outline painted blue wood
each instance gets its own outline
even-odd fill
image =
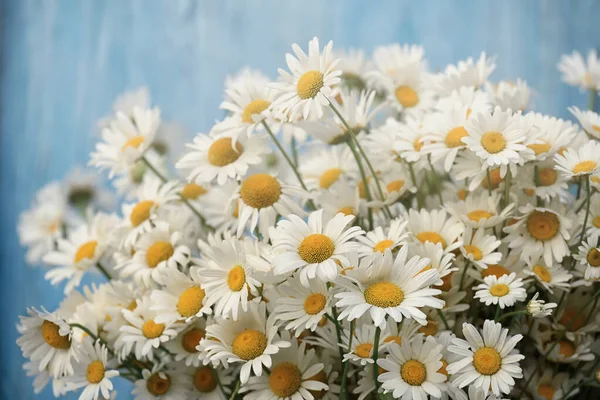
[[[316,0],[278,1],[257,0],[237,1],[82,0],[78,1],[6,0],[3,7],[2,62],[1,72],[0,197],[1,339],[0,398],[32,399],[31,380],[20,370],[23,360],[15,343],[17,315],[24,312],[26,306],[41,305],[54,309],[62,297],[60,289],[53,289],[43,279],[44,270],[26,267],[15,230],[18,213],[27,207],[36,189],[48,181],[61,178],[73,165],[86,163],[95,140],[92,134],[95,120],[108,112],[113,99],[124,90],[147,84],[166,118],[180,121],[190,132],[207,130],[222,113],[218,109],[224,77],[247,64],[275,77],[277,67],[284,66],[284,56],[294,41],[304,46],[315,35],[324,40],[333,39],[336,47],[354,46],[372,50],[375,46],[398,41],[423,44],[433,70],[469,56],[476,56],[483,50],[497,56],[498,67],[493,77],[497,79],[525,78],[538,93],[534,99],[535,109],[565,117],[567,105],[585,106],[585,96],[561,84],[555,66],[561,54],[575,49],[583,51],[600,45],[596,22],[600,20],[600,3],[594,0],[554,1],[368,1]],[[52,396],[47,389],[41,397]]]

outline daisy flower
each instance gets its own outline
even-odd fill
[[[174,354],[174,360],[177,362],[182,362],[187,366],[199,367],[201,363],[198,346],[199,346],[201,340],[206,337],[206,327],[207,323],[204,319],[196,319],[181,331],[179,333],[174,339],[166,343],[165,347]]]
[[[363,236],[358,236],[357,239],[362,245],[358,248],[358,252],[361,257],[369,257],[374,255],[374,253],[383,253],[388,249],[393,252],[397,251],[399,247],[406,243],[406,239],[408,236],[406,229],[407,222],[401,219],[396,219],[391,222],[389,226],[385,229],[379,225],[372,231],[368,232]]]
[[[389,355],[384,359],[378,359],[378,365],[386,371],[378,376],[378,381],[381,382],[384,393],[392,392],[394,398],[426,400],[430,396],[437,398],[442,397],[443,382],[447,379],[445,375],[439,372],[443,367],[441,352],[442,348],[433,337],[424,337],[419,335],[409,342],[405,341],[400,345],[392,345],[389,349]]]
[[[373,58],[374,70],[368,73],[369,79],[379,83],[383,80],[390,79],[398,75],[400,71],[408,65],[413,65],[425,67],[427,62],[423,59],[424,54],[424,50],[422,46],[416,45],[410,45],[406,44],[402,45],[396,43],[389,45],[376,47],[373,52],[372,57]]]
[[[561,174],[567,178],[592,175],[596,173],[600,168],[600,142],[594,140],[590,140],[585,144],[578,148],[569,148],[561,154],[556,154],[554,158],[556,164],[556,168]]]
[[[525,274],[534,277],[537,282],[546,290],[550,293],[554,293],[553,290],[558,289],[565,291],[569,290],[570,286],[569,282],[573,275],[571,274],[559,264],[555,264],[545,265],[544,261],[538,258],[537,260],[532,260],[528,263],[528,267],[525,270]]]
[[[579,264],[585,268],[584,275],[584,280],[596,280],[600,279],[600,248],[598,245],[598,240],[596,236],[592,236],[580,244],[578,249],[578,253],[574,253],[573,256],[579,263]]]
[[[136,380],[132,392],[135,400],[187,400],[190,389],[190,383],[183,371],[168,365],[155,365],[152,370],[144,369],[142,372],[142,379]]]
[[[203,400],[229,400],[231,393],[231,387],[236,377],[237,370],[233,368],[225,369],[223,368],[215,369],[210,366],[201,366],[187,371],[190,376],[192,383],[192,393],[189,394],[194,398],[200,398]]]
[[[316,203],[323,208],[325,218],[329,219],[339,213],[341,213],[347,216],[359,216],[360,210],[360,197],[358,188],[351,182],[343,180],[336,186],[335,190],[322,191],[316,199]]]
[[[425,267],[428,269],[434,269],[438,271],[439,278],[435,285],[439,286],[443,285],[443,278],[458,270],[458,268],[454,262],[456,256],[452,253],[445,253],[440,243],[424,242],[426,243],[416,243],[409,247],[410,254],[420,256],[418,257],[429,259],[430,263]]]
[[[306,158],[306,162],[301,164],[299,168],[308,190],[338,188],[336,184],[348,179],[355,179],[357,176],[357,166],[352,154],[347,146],[338,146],[318,150]]]
[[[200,343],[200,350],[206,352],[205,364],[210,361],[214,364],[222,363],[226,367],[231,364],[242,363],[240,378],[243,385],[247,383],[252,370],[255,376],[261,376],[263,372],[263,365],[269,369],[272,365],[272,356],[278,353],[280,349],[290,347],[290,342],[280,340],[277,331],[273,318],[266,319],[266,304],[255,300],[249,303],[248,312],[241,314],[238,321],[216,318],[215,323],[207,327],[206,336],[214,339],[203,339]]]
[[[395,110],[411,117],[419,117],[435,107],[435,100],[434,93],[430,88],[429,76],[422,70],[419,64],[415,63],[408,63],[398,69],[394,75],[381,81],[387,94],[387,101]]]
[[[269,152],[265,135],[240,136],[238,137],[211,132],[210,134],[198,134],[194,139],[192,144],[187,145],[189,151],[176,163],[176,168],[186,173],[188,181],[201,185],[215,181],[221,186],[229,179],[239,179],[246,175],[249,167],[261,163],[263,155]]]
[[[534,151],[536,160],[544,160],[550,158],[555,154],[568,146],[572,146],[574,139],[578,132],[577,126],[570,121],[566,121],[561,119],[538,113],[529,112],[523,118],[523,120],[537,130],[537,143],[529,144],[527,147]]]
[[[499,263],[502,257],[502,253],[493,251],[500,246],[501,242],[495,235],[485,235],[485,227],[478,228],[473,235],[473,228],[467,226],[462,239],[463,245],[459,248],[464,257],[480,268],[485,269],[489,265],[494,265]]]
[[[527,313],[534,318],[544,318],[549,316],[553,313],[552,309],[557,307],[557,303],[550,303],[546,304],[545,301],[540,299],[538,301],[539,294],[540,293],[536,292],[527,305]]]
[[[595,354],[592,352],[591,347],[594,341],[592,337],[588,335],[585,335],[571,340],[566,338],[559,340],[557,345],[555,345],[556,341],[551,340],[545,343],[541,338],[537,338],[536,343],[536,348],[541,354],[545,354],[554,346],[546,358],[553,363],[562,364],[569,364],[592,361],[596,358]]]
[[[465,108],[456,107],[439,114],[433,119],[430,125],[431,133],[425,136],[426,143],[423,147],[423,152],[431,155],[432,162],[436,163],[443,160],[444,169],[447,173],[450,171],[459,151],[467,147],[461,139],[469,135],[466,128],[468,117]]]
[[[574,51],[571,55],[563,54],[557,67],[562,74],[562,81],[573,86],[577,86],[583,89],[589,89],[596,90],[600,85],[600,61],[598,58],[596,50],[590,50],[586,61],[578,51]]]
[[[75,365],[75,374],[65,379],[65,391],[72,391],[84,388],[79,397],[80,400],[97,400],[100,394],[106,399],[110,398],[110,393],[113,389],[113,384],[110,379],[119,376],[119,371],[114,368],[108,361],[108,351],[105,345],[98,341],[94,344],[89,337],[83,341],[83,351],[79,358],[79,362]]]
[[[524,111],[527,107],[531,96],[531,92],[526,82],[518,78],[515,83],[507,81],[500,81],[496,86],[486,82],[484,86],[486,91],[490,95],[490,99],[493,104],[500,107],[503,110],[517,110]]]
[[[474,288],[476,291],[474,298],[478,299],[487,306],[494,304],[494,305],[498,304],[501,309],[513,306],[516,302],[526,300],[527,294],[523,286],[522,279],[516,279],[516,273],[512,273],[509,275],[505,275],[499,278],[493,275],[485,277],[483,283]]]
[[[470,87],[479,88],[486,82],[488,77],[494,70],[496,65],[493,59],[488,57],[485,52],[482,52],[479,58],[475,61],[470,57],[463,61],[459,61],[458,65],[448,65],[443,73],[440,73],[437,77],[437,85],[439,92],[443,95],[449,95],[454,90],[464,87]]]
[[[460,237],[464,230],[463,224],[443,210],[433,210],[429,211],[425,209],[418,211],[410,209],[408,215],[408,221],[407,230],[412,233],[414,240],[423,243],[429,242],[441,245],[445,252],[450,252],[457,248],[461,245]]]
[[[363,90],[366,86],[367,73],[370,66],[370,61],[366,59],[364,51],[360,49],[349,48],[351,49],[334,52],[334,56],[340,57],[337,67],[342,73],[341,78],[341,85],[349,89],[354,89]]]
[[[568,190],[568,178],[566,178],[555,169],[555,162],[551,159],[546,159],[545,161],[539,162],[534,165],[527,165],[519,173],[519,178],[516,183],[522,189],[524,193],[530,197],[538,196],[545,201],[550,202],[555,196],[564,201],[569,198],[570,194]]]
[[[445,112],[455,109],[463,109],[467,118],[478,114],[479,113],[488,113],[493,109],[490,97],[488,93],[477,88],[462,86],[461,87],[453,91],[447,96],[440,97],[436,105],[436,109],[440,111]]]
[[[429,288],[440,279],[437,270],[427,268],[431,261],[415,256],[407,261],[408,251],[407,246],[402,246],[394,260],[391,251],[386,251],[383,255],[375,259],[372,266],[367,269],[360,266],[347,272],[345,276],[341,276],[336,282],[346,290],[335,295],[337,300],[336,306],[343,309],[339,315],[340,320],[344,319],[353,320],[368,312],[376,326],[385,328],[387,315],[400,324],[404,318],[414,319],[422,325],[426,325],[426,315],[419,309],[427,306],[438,309],[443,308],[444,302],[434,297],[442,292],[438,289]]]
[[[592,194],[592,198],[590,202],[590,213],[588,218],[588,222],[586,230],[586,235],[591,238],[592,237],[600,237],[600,202],[594,193]],[[582,227],[585,219],[585,213],[581,212],[579,215],[579,222]],[[591,177],[592,181],[596,177]]]
[[[272,86],[276,94],[272,107],[283,119],[294,120],[297,115],[301,115],[305,119],[323,117],[323,107],[328,107],[329,99],[333,95],[332,87],[341,81],[340,76],[342,72],[336,68],[338,60],[332,60],[332,40],[327,44],[321,54],[318,38],[314,37],[309,43],[309,52],[307,56],[297,44],[292,45],[295,55],[286,54],[286,60],[291,73],[282,69],[278,70],[281,80]]]
[[[500,224],[506,220],[512,213],[514,206],[512,203],[508,205],[502,210],[499,206],[501,198],[498,192],[492,192],[490,195],[486,190],[479,193],[473,193],[468,196],[462,201],[447,205],[446,208],[452,215],[458,218],[467,226],[474,228],[491,228]]]
[[[600,115],[594,111],[588,110],[581,110],[577,107],[573,106],[568,108],[572,115],[576,118],[583,129],[586,133],[596,139],[600,139]]]
[[[281,220],[274,231],[273,244],[273,252],[275,256],[273,260],[273,270],[276,275],[287,274],[300,269],[300,281],[305,287],[309,287],[309,280],[317,277],[324,282],[332,282],[338,274],[339,269],[337,261],[342,263],[347,262],[346,254],[357,249],[358,244],[350,240],[364,233],[360,227],[346,227],[353,221],[354,217],[338,213],[328,221],[323,221],[323,210],[317,210],[309,215],[307,223],[296,215],[289,215],[286,220]]]
[[[343,343],[338,345],[344,349],[348,349],[350,335],[352,335],[353,339],[350,352],[345,354],[344,353],[343,362],[349,360],[354,363],[363,367],[374,363],[373,357],[374,353],[373,353],[376,331],[376,326],[369,324],[360,324],[359,322],[353,332],[345,331],[345,335],[343,338]],[[378,351],[382,352],[391,342],[385,342],[384,338],[380,338]]]
[[[482,334],[471,324],[463,323],[462,330],[466,340],[456,338],[452,340],[453,345],[448,347],[449,351],[461,357],[459,360],[452,363],[447,367],[447,371],[454,376],[452,381],[461,388],[469,385],[493,393],[498,396],[509,393],[516,382],[514,378],[522,379],[522,371],[518,364],[525,357],[514,350],[515,346],[524,337],[520,335],[508,336],[508,329],[502,329],[502,325],[487,319],[484,323]]]
[[[392,136],[395,140],[391,149],[397,157],[395,157],[407,162],[412,163],[425,160],[426,153],[423,147],[429,141],[430,133],[430,127],[420,119],[408,117],[402,123],[390,118],[386,122],[380,129],[385,131],[389,131]]]

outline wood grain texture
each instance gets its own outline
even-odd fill
[[[315,35],[324,41],[333,38],[335,47],[362,47],[369,51],[377,45],[394,42],[421,43],[434,70],[484,50],[497,57],[498,66],[493,79],[525,78],[538,94],[534,99],[535,109],[565,117],[567,105],[585,106],[585,96],[561,84],[555,66],[561,54],[576,49],[582,51],[599,46],[600,3],[593,0],[567,1],[366,1],[319,0],[278,1],[274,0],[222,1],[112,0],[102,1],[4,0],[2,45],[0,166],[1,294],[2,324],[0,387],[0,398],[33,398],[30,378],[26,378],[21,368],[23,360],[15,343],[17,315],[23,313],[26,306],[41,305],[54,309],[62,297],[61,290],[51,288],[43,279],[44,270],[27,268],[15,232],[17,217],[29,204],[36,189],[50,180],[60,178],[74,165],[84,165],[95,141],[92,132],[96,120],[107,113],[115,96],[124,90],[147,84],[166,118],[179,121],[192,132],[206,131],[214,120],[223,114],[218,110],[224,78],[246,64],[263,70],[274,77],[277,67],[284,66],[284,56],[294,41],[304,46]],[[52,396],[47,389],[42,397]]]

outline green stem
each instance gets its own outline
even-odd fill
[[[111,276],[105,268],[100,262],[97,262],[96,266],[100,271],[106,278],[108,281],[112,280],[112,278]]]
[[[435,190],[438,196],[440,203],[440,205],[443,205],[444,203],[442,196],[442,190],[441,185],[439,181],[439,178],[433,164],[431,160],[431,155],[428,155],[427,157],[430,168],[433,175],[434,181]]]
[[[373,372],[373,376],[376,389],[375,391],[376,395],[379,392],[380,384],[378,380],[378,366],[377,362],[378,358],[379,344],[381,329],[380,327],[376,327],[374,343],[373,354],[374,367]]]
[[[441,310],[438,309],[437,311],[438,315],[442,321],[446,329],[447,330],[451,330],[449,325],[444,315]]]
[[[416,175],[414,170],[413,163],[409,162],[407,162],[408,165],[411,178],[413,184],[417,189],[416,198],[417,196],[417,204],[419,209],[423,208],[424,204],[423,203],[422,193],[418,190],[418,185]]]
[[[343,364],[342,376],[340,394],[340,399],[346,399],[347,387],[347,378],[349,366],[349,360],[346,360]],[[347,353],[350,353],[352,349],[352,344],[354,332],[355,324],[354,319],[350,324],[350,332],[349,341],[347,349]]]
[[[505,177],[505,185],[504,190],[503,205],[502,207],[503,209],[510,204],[510,191],[511,187],[512,175],[510,170],[509,168]],[[488,186],[490,182],[488,180]]]
[[[595,111],[595,105],[597,94],[596,90],[594,89],[590,89],[589,92],[588,105],[588,109],[592,111]]]
[[[491,197],[492,193],[492,187],[491,176],[489,166],[486,170],[486,174],[488,186],[488,193]]]
[[[494,318],[494,321],[498,322],[500,316],[501,310],[500,304],[498,302],[497,306],[496,311]]]
[[[337,319],[337,309],[336,311],[334,306],[332,309],[333,317],[327,314],[325,314],[326,318],[332,322],[335,325],[338,344],[342,343],[342,336],[341,325],[340,327],[339,322]],[[344,350],[338,345],[338,350],[340,358],[340,361],[343,365]]]
[[[372,198],[369,187],[367,178],[359,155],[352,140],[348,138],[347,142],[351,150],[356,161],[358,166],[365,191],[366,196],[368,201],[372,201]],[[372,211],[371,207],[367,207],[368,212],[369,228],[371,231],[373,228],[373,220]]]
[[[291,142],[291,146],[292,158],[295,165],[296,166],[298,166],[298,160],[297,145],[295,136],[292,135]]]
[[[586,212],[580,236],[579,244],[580,246],[583,241],[584,237],[590,212],[591,196],[590,180],[589,175],[585,175],[586,190],[586,194],[587,198],[586,201],[587,205],[586,206]]]
[[[242,382],[238,379],[236,383],[235,387],[230,397],[229,396],[229,400],[234,400],[236,397],[240,388],[241,383]]]
[[[517,310],[501,315],[497,320],[497,322],[499,322],[509,317],[515,316],[518,315],[525,314],[528,312],[525,310]]]

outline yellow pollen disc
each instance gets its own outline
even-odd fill
[[[533,144],[526,146],[529,148],[534,151],[535,155],[539,155],[546,152],[550,151],[551,147],[550,143],[545,142],[544,143],[538,144]]]
[[[121,150],[122,152],[126,150],[127,148],[132,147],[137,149],[144,141],[144,137],[142,136],[137,136],[130,139],[122,145]]]
[[[174,253],[174,249],[172,245],[168,242],[164,241],[157,241],[150,246],[147,251],[146,256],[146,262],[150,268],[154,268],[160,263],[169,259]]]
[[[303,74],[300,78],[297,83],[297,92],[300,99],[305,100],[310,98],[314,98],[319,92],[324,84],[323,75],[320,71],[312,70]]]
[[[275,178],[267,174],[258,173],[245,179],[241,186],[240,195],[245,204],[256,209],[260,209],[268,207],[272,205],[279,200],[281,193],[281,185]]]
[[[408,384],[412,386],[419,386],[426,380],[427,374],[425,365],[421,362],[416,360],[408,360],[402,365],[400,373],[403,380]]]
[[[546,211],[533,211],[527,219],[526,224],[527,230],[532,237],[538,240],[544,241],[552,239],[559,232],[560,224],[559,220],[556,214]]]
[[[143,335],[147,338],[152,339],[159,337],[163,333],[165,326],[164,324],[156,323],[152,320],[149,320],[144,323],[142,327],[142,331]]]
[[[554,184],[557,180],[558,175],[557,172],[552,168],[549,167],[545,168],[539,169],[538,174],[538,180],[539,186],[550,186]]]
[[[436,322],[431,320],[427,320],[427,325],[419,327],[419,332],[427,336],[431,336],[437,334],[438,330],[438,327]]]
[[[597,228],[600,228],[600,216],[597,216],[592,219],[592,225]]]
[[[48,320],[44,320],[42,324],[41,329],[42,336],[47,344],[54,348],[59,349],[69,349],[71,345],[71,341],[68,335],[62,336],[58,333],[60,329],[58,325]]]
[[[465,250],[468,255],[472,255],[474,260],[477,261],[481,260],[483,255],[482,256],[482,252],[477,246],[471,245],[464,245]]]
[[[242,113],[242,122],[250,124],[254,123],[253,118],[252,120],[252,115],[259,114],[266,110],[270,106],[270,102],[262,99],[258,99],[250,102],[244,109]]]
[[[189,200],[193,200],[207,193],[207,191],[203,186],[192,183],[185,185],[181,193],[181,195],[184,199]]]
[[[494,216],[494,214],[489,212],[485,210],[475,210],[468,213],[467,214],[467,218],[472,221],[477,222],[478,222],[482,219],[488,219]]]
[[[394,243],[392,240],[386,239],[379,242],[374,246],[373,251],[376,252],[384,253],[386,249],[390,248],[393,244]]]
[[[256,358],[262,355],[267,346],[267,339],[265,335],[257,330],[245,330],[237,335],[233,341],[232,348],[233,353],[243,360],[248,361]]]
[[[304,261],[310,264],[320,263],[330,258],[333,254],[335,250],[334,242],[327,236],[322,234],[310,234],[302,241],[298,248],[298,253]]]
[[[473,363],[474,367],[480,374],[485,375],[493,375],[499,371],[501,367],[502,363],[502,359],[499,353],[494,348],[488,347],[482,347],[475,352],[473,358]]]
[[[551,282],[552,278],[551,274],[547,268],[541,265],[535,265],[532,269],[535,274],[544,282],[548,283]]]
[[[197,390],[202,393],[209,393],[213,391],[217,387],[218,383],[213,370],[211,367],[199,367],[195,372],[193,378],[193,384],[196,389]]]
[[[462,138],[468,136],[468,132],[466,130],[463,126],[459,126],[450,130],[447,134],[445,139],[445,143],[447,147],[452,148],[463,146]]]
[[[403,85],[395,89],[395,96],[398,102],[405,108],[410,108],[416,106],[419,102],[419,97],[416,91],[409,86]]]
[[[98,242],[94,240],[85,243],[80,246],[76,252],[74,257],[74,261],[76,264],[80,262],[85,259],[91,259],[94,257],[96,249]]]
[[[481,144],[485,150],[489,153],[494,154],[498,153],[505,149],[506,145],[506,141],[504,137],[500,132],[496,132],[492,131],[493,132],[488,132],[483,135],[481,139]]]
[[[320,178],[319,183],[320,188],[327,189],[337,181],[343,171],[339,168],[331,168],[326,171],[322,174]]]
[[[391,193],[395,191],[399,191],[398,192],[403,188],[405,181],[401,179],[390,182],[390,183],[387,184],[386,188],[388,193]]]
[[[443,249],[446,247],[446,243],[443,237],[439,234],[435,232],[429,231],[425,231],[416,235],[416,238],[422,243],[431,242],[435,244],[441,244]]]
[[[198,328],[194,328],[187,332],[182,336],[181,342],[182,346],[186,351],[190,353],[195,353],[199,351],[196,348],[200,342],[205,336],[205,331]]]
[[[355,211],[353,207],[349,206],[345,207],[343,207],[338,210],[338,213],[342,213],[347,216],[350,215],[355,215]]]
[[[155,396],[159,396],[163,395],[169,391],[171,383],[171,380],[169,376],[163,373],[155,373],[149,377],[146,383],[146,388],[151,394]],[[166,376],[163,378],[159,375]]]
[[[131,224],[135,227],[139,226],[141,224],[149,218],[152,207],[156,204],[150,200],[143,200],[135,205],[131,212],[130,219]]]
[[[563,340],[559,341],[559,352],[563,357],[568,358],[574,355],[576,350],[576,349],[573,343],[567,340]]]
[[[362,343],[356,347],[355,352],[356,355],[362,358],[369,358],[371,354],[371,351],[373,347],[373,344],[367,343]]]
[[[130,303],[126,308],[130,311],[134,311],[136,309],[137,305],[137,303],[135,299],[130,302]]]
[[[532,188],[524,188],[523,191],[528,197],[533,197],[535,194],[535,190]]]
[[[490,172],[490,178],[491,188],[494,189],[498,188],[499,184],[505,180],[501,177],[500,171],[500,167],[495,169],[491,169]],[[487,176],[485,176],[482,180],[482,186],[486,189],[488,189],[488,185],[489,187]]]
[[[597,164],[593,161],[587,160],[588,161],[583,161],[577,164],[573,167],[573,171],[575,174],[584,173],[590,173],[596,168]]]
[[[592,248],[588,253],[586,258],[588,263],[593,267],[600,267],[600,251],[596,248]]]
[[[205,296],[205,291],[201,287],[197,286],[193,286],[183,291],[179,297],[177,305],[177,309],[181,316],[185,318],[188,318],[195,315],[199,312],[202,307],[202,302]]]
[[[381,308],[396,307],[400,305],[404,299],[404,293],[398,286],[393,283],[385,281],[377,282],[372,284],[365,289],[364,296],[366,302],[370,304]]]
[[[446,380],[447,379],[449,378],[449,374],[447,371],[448,362],[444,359],[441,359],[442,365],[442,366],[437,372],[446,376]]]
[[[322,370],[313,376],[308,378],[307,381],[315,381],[327,384],[328,379],[327,375],[324,370]],[[323,398],[327,392],[327,391],[328,390],[325,389],[318,391],[313,390],[309,390],[309,391],[313,396],[313,398],[317,400]]]
[[[421,151],[422,148],[424,144],[421,139],[423,138],[418,138],[414,140],[413,144],[414,150],[418,152]]]
[[[395,343],[399,345],[403,344],[402,343],[402,338],[399,336],[388,336],[385,340],[384,338],[384,343],[394,342]]]
[[[559,323],[564,326],[569,326],[570,331],[573,332],[578,330],[584,327],[586,322],[585,321],[585,317],[580,314],[575,320],[575,317],[578,313],[573,309],[568,309],[563,312],[563,314],[559,320]]]
[[[552,400],[554,397],[555,392],[554,388],[550,385],[539,385],[537,389],[538,395],[545,399],[546,400]]]
[[[97,384],[97,383],[101,382],[104,377],[105,373],[105,368],[102,362],[97,360],[89,364],[86,371],[86,377],[89,382],[93,384]]]
[[[225,166],[237,160],[243,152],[243,147],[239,141],[236,144],[234,149],[232,139],[228,137],[224,137],[214,141],[209,148],[207,155],[209,163],[214,166],[221,167]]]
[[[326,298],[323,294],[317,293],[313,293],[306,298],[304,304],[304,309],[306,313],[310,315],[314,315],[320,313],[324,308],[326,304]]]
[[[283,362],[272,368],[269,378],[269,387],[274,394],[279,397],[288,398],[294,395],[302,385],[302,374],[296,365],[288,362]]]
[[[246,282],[246,275],[245,271],[241,266],[237,265],[230,270],[228,274],[227,283],[230,289],[236,292],[241,290]]]
[[[494,296],[498,297],[502,297],[508,294],[510,290],[509,286],[505,284],[497,284],[495,285],[494,285],[489,289],[491,294]]]

